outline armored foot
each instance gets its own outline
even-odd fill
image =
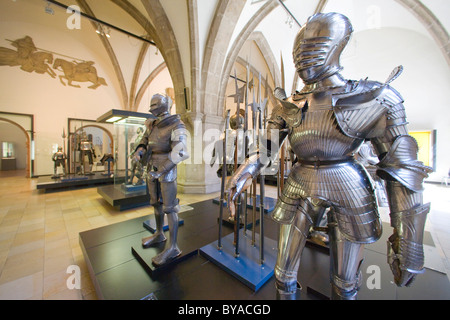
[[[152,263],[156,266],[160,266],[169,262],[177,257],[181,255],[182,251],[177,247],[172,247],[170,248],[165,250],[156,256],[152,258]]]
[[[160,243],[166,241],[167,239],[164,234],[165,233],[158,233],[158,232],[153,235],[142,239],[142,246],[145,248],[149,247],[154,244]]]

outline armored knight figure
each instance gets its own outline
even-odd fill
[[[147,160],[145,159],[137,159],[133,154],[130,155],[131,161],[131,174],[129,179],[127,184],[140,185],[144,183],[144,173],[143,175],[144,169],[143,162]],[[132,142],[130,147],[132,154],[135,150],[135,146],[139,144],[141,140],[144,133],[144,129],[140,126],[137,130],[137,136],[133,144]],[[135,176],[137,179],[136,183],[133,181]]]
[[[169,247],[152,259],[152,263],[157,266],[163,265],[179,256],[181,252],[177,245],[179,201],[176,196],[177,194],[177,164],[189,157],[187,146],[187,130],[179,115],[171,115],[170,110],[172,103],[171,98],[156,93],[152,98],[149,112],[150,112],[157,118],[147,120],[146,125],[147,128],[134,154],[139,159],[146,157],[147,161],[147,181],[150,198],[150,204],[154,207],[156,226],[156,232],[151,236],[142,239],[142,246],[148,247],[154,244],[167,241],[163,231],[164,217],[167,213],[170,240]]]
[[[52,177],[57,177],[57,169],[60,165],[62,167],[63,171],[63,176],[67,175],[66,174],[66,155],[63,151],[63,149],[62,147],[58,147],[58,151],[53,154],[52,159],[54,162],[54,176]]]
[[[80,146],[79,145],[80,151],[80,160],[81,164],[82,174],[94,174],[92,173],[93,161],[93,157],[96,157],[92,142],[92,138],[91,140],[83,130],[81,137]],[[89,157],[88,158],[89,166],[89,170],[86,170],[85,165],[85,156]]]
[[[340,54],[348,42],[353,30],[349,18],[337,13],[321,13],[311,16],[297,35],[294,43],[293,58],[297,72],[306,86],[289,99],[281,88],[274,89],[279,103],[273,110],[262,146],[242,164],[228,183],[229,205],[241,193],[278,152],[271,129],[278,129],[277,138],[280,142],[287,137],[298,160],[288,176],[283,190],[272,213],[272,218],[281,225],[277,260],[275,268],[276,284],[280,298],[292,298],[297,289],[297,274],[305,242],[322,209],[328,207],[328,227],[330,255],[330,280],[332,287],[331,298],[336,299],[355,299],[357,292],[364,245],[377,241],[383,233],[373,186],[368,173],[354,156],[365,140],[371,142],[378,157],[377,174],[385,181],[393,232],[388,241],[388,260],[397,286],[409,286],[417,274],[424,272],[423,236],[424,226],[430,203],[423,204],[422,184],[431,169],[417,159],[418,144],[408,133],[405,111],[402,96],[389,84],[400,74],[401,68],[394,71],[385,83],[366,80],[355,81],[344,79],[340,74]]]
[[[231,129],[227,136],[226,155],[226,176],[230,176],[234,173],[235,159],[235,155],[236,151],[239,156],[242,152],[244,140],[243,130],[238,131],[239,125],[243,126],[244,121],[244,117],[239,116],[239,122],[237,115],[235,114],[230,117],[230,127]],[[224,136],[222,136],[221,139],[217,140],[214,147],[210,163],[211,168],[215,163],[217,159],[220,162],[223,158],[223,144]],[[220,177],[222,176],[223,164],[221,163],[217,171],[217,176]],[[236,142],[238,143],[236,150]]]

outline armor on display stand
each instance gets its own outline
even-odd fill
[[[181,251],[177,245],[179,201],[176,197],[177,193],[177,164],[189,157],[187,146],[187,130],[179,115],[171,115],[170,110],[172,103],[171,98],[156,93],[152,98],[149,112],[150,112],[157,118],[147,120],[146,125],[146,130],[134,154],[138,161],[146,157],[147,165],[147,172],[145,172],[150,198],[150,203],[154,208],[156,227],[156,232],[151,236],[142,239],[142,246],[147,247],[167,240],[163,232],[164,217],[167,213],[169,228],[169,247],[159,254],[152,258],[152,263],[156,266],[162,265],[172,260],[181,255]]]
[[[129,179],[126,184],[139,185],[143,184],[145,183],[144,178],[144,172],[146,169],[144,162],[147,160],[145,158],[141,159],[137,159],[134,155],[134,151],[135,151],[137,145],[139,145],[144,133],[144,129],[140,126],[137,130],[137,136],[134,142],[130,145],[131,151],[131,155],[129,156],[131,159],[131,174]],[[136,182],[134,182],[134,177],[138,178]]]
[[[52,159],[54,162],[54,174],[52,177],[52,178],[56,178],[60,176],[57,175],[57,169],[60,165],[62,168],[63,172],[63,176],[66,176],[66,159],[67,159],[66,155],[63,151],[63,149],[62,147],[58,147],[58,151],[53,154]]]
[[[374,188],[367,170],[354,157],[365,140],[371,142],[378,157],[377,175],[385,181],[393,232],[388,241],[388,260],[397,286],[409,286],[417,274],[423,272],[423,230],[430,203],[423,205],[422,190],[423,180],[432,169],[417,160],[418,143],[408,134],[406,118],[402,97],[390,84],[401,72],[401,68],[396,68],[385,83],[366,80],[355,81],[344,79],[340,74],[340,56],[353,31],[350,21],[344,15],[336,13],[320,13],[312,16],[297,34],[294,44],[293,55],[296,70],[305,85],[301,91],[288,98],[283,89],[277,88],[274,93],[279,103],[272,112],[265,138],[258,151],[250,156],[229,181],[227,187],[230,203],[244,190],[278,152],[278,147],[271,141],[282,141],[287,137],[298,161],[291,170],[275,208],[272,212],[272,218],[280,224],[277,262],[275,267],[276,285],[280,297],[292,298],[297,290],[297,274],[306,240],[324,209],[328,209],[328,228],[330,255],[330,279],[332,287],[331,298],[336,299],[355,299],[357,294],[364,245],[375,242],[381,237],[382,229]]]
[[[93,164],[93,158],[96,157],[91,137],[90,139],[84,130],[81,135],[81,140],[79,145],[80,155],[81,174],[87,175],[91,175],[95,173],[92,172]],[[86,155],[88,158],[89,167],[87,170],[85,159]]]

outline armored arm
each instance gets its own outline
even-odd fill
[[[387,104],[388,110],[386,116],[386,129],[384,135],[373,139],[372,142],[380,160],[377,166],[377,175],[386,181],[386,188],[390,210],[391,225],[394,230],[388,241],[388,261],[394,276],[395,283],[399,286],[409,286],[414,279],[416,274],[423,272],[424,259],[423,248],[423,234],[427,214],[430,208],[430,203],[423,204],[423,181],[432,169],[417,160],[418,145],[415,139],[408,134],[405,110],[403,104],[403,100],[398,92],[387,86],[388,91],[382,102]]]
[[[153,123],[153,119],[150,119],[146,121],[145,126],[146,124],[146,129],[140,140],[135,142],[137,145],[134,152],[133,157],[134,157],[136,161],[142,161],[146,152],[148,152],[147,147],[148,143],[149,135],[151,131],[151,127]]]

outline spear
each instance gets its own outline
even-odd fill
[[[63,142],[64,154],[66,151],[65,144],[65,140],[67,136],[66,135],[64,127],[63,130],[62,136],[63,140]]]
[[[264,186],[265,180],[264,182],[265,177],[264,176],[263,171],[261,171],[260,178],[260,249],[260,264],[262,265],[264,262],[264,201],[265,193]],[[259,116],[259,123],[258,138],[260,141],[263,128],[262,123],[265,104],[262,103],[261,98],[261,76],[259,73],[259,92],[258,96]]]
[[[223,206],[225,199],[225,185],[227,170],[227,165],[226,161],[227,155],[226,151],[227,141],[227,130],[229,126],[230,114],[230,110],[227,110],[227,111],[224,134],[223,145],[223,154],[222,152],[223,160],[222,168],[221,187],[220,205],[219,212],[219,228],[218,245],[218,249],[221,250],[222,248],[222,228],[223,210]]]
[[[236,70],[234,75],[235,81],[235,92],[236,90],[235,99],[236,104],[237,102],[236,117],[237,125],[236,132],[235,151],[236,149],[235,156],[235,172],[237,169],[237,160],[239,152],[238,153],[239,137],[239,130],[241,129],[240,116],[240,110],[241,94],[238,85],[237,81]],[[239,232],[240,222],[241,202],[241,198],[240,195],[237,199],[237,208],[235,218],[235,229],[234,227],[235,235],[235,258],[239,257]]]
[[[280,191],[281,192],[284,188],[284,184],[285,174],[284,176],[285,168],[285,144],[282,144],[281,148],[280,159],[279,171],[280,177],[280,182],[278,187]],[[284,91],[285,89],[285,78],[284,67],[283,58],[281,53],[280,51],[281,67],[281,73],[282,87]]]
[[[252,198],[253,202],[252,211],[252,240],[251,242],[252,246],[255,246],[255,235],[256,229],[255,231],[256,223],[256,190],[257,178],[255,178],[252,182]],[[259,148],[259,140],[257,140],[256,135],[256,128],[257,124],[256,119],[258,108],[258,104],[255,98],[255,91],[253,88],[253,101],[250,105],[252,110],[252,137],[253,143],[257,145],[257,148]]]

